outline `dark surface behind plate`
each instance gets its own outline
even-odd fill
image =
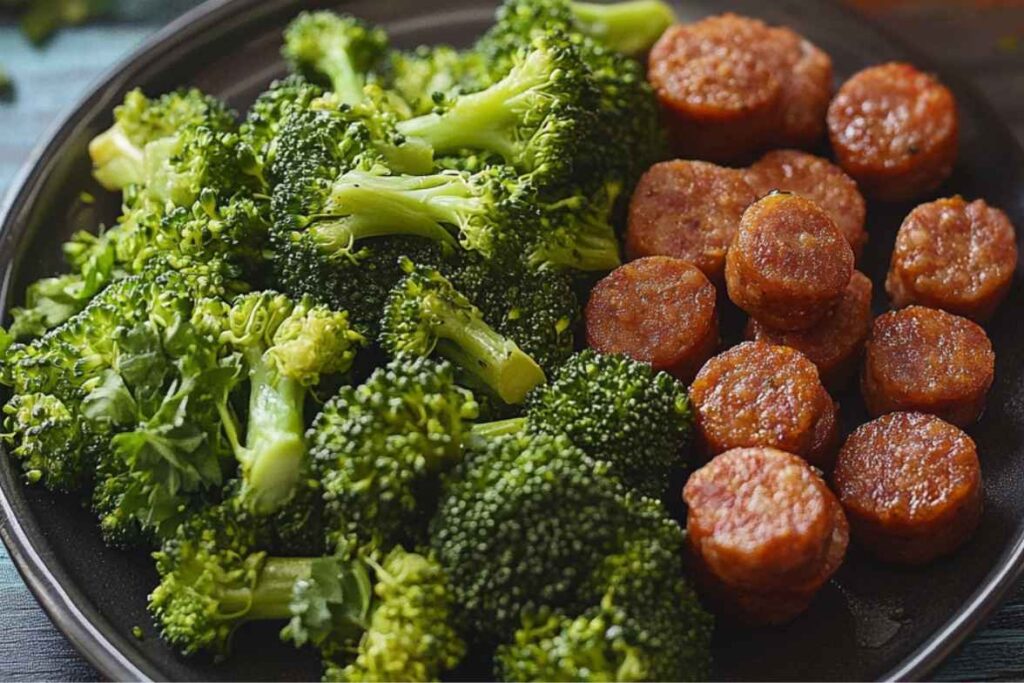
[[[986,483],[986,515],[978,535],[957,556],[921,570],[893,570],[853,553],[835,582],[822,593],[808,614],[787,627],[770,631],[718,634],[715,677],[735,679],[870,679],[891,673],[924,675],[940,654],[948,652],[981,616],[982,608],[958,615],[963,624],[947,625],[981,591],[994,592],[1012,571],[1007,563],[1018,544],[1024,512],[1024,442],[1024,387],[1021,382],[1024,308],[1019,274],[1010,299],[989,329],[999,360],[988,413],[971,431],[981,450]],[[87,140],[109,123],[109,112],[130,85],[157,92],[183,84],[196,84],[242,109],[283,68],[277,55],[281,25],[304,3],[286,0],[217,2],[190,27],[160,33],[155,47],[94,93],[51,141],[13,199],[0,242],[0,264],[4,269],[4,303],[15,303],[27,282],[59,269],[59,243],[74,230],[114,221],[117,201],[88,180]],[[231,679],[256,680],[318,678],[318,663],[277,641],[275,628],[247,628],[238,635],[246,649],[222,665],[178,657],[158,640],[143,606],[155,575],[144,553],[124,554],[102,546],[92,517],[73,499],[22,486],[16,469],[7,457],[0,459],[0,478],[8,519],[2,531],[36,593],[58,623],[99,669],[114,678]],[[939,194],[958,192],[968,197],[982,196],[1008,212],[1018,226],[1024,226],[1024,163],[1013,139],[984,103],[945,74],[957,92],[964,126],[960,160],[954,177]],[[868,64],[901,57],[921,63],[852,14],[825,2],[689,2],[679,13],[686,19],[726,8],[795,27],[833,56],[839,80]],[[398,46],[446,41],[465,45],[489,23],[492,5],[472,1],[363,0],[344,4],[346,10],[386,26]],[[867,223],[871,236],[864,267],[876,283],[876,310],[887,304],[880,288],[896,228],[909,207],[871,207]],[[856,395],[840,396],[847,430],[865,420]],[[926,643],[930,654],[907,669],[893,669]],[[84,189],[102,199],[92,206],[81,205],[77,198]],[[143,626],[146,636],[140,641],[129,635],[134,626]]]

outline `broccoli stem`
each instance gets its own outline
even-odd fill
[[[502,436],[520,433],[525,427],[528,421],[524,416],[495,421],[475,424],[471,427],[470,434],[471,443],[475,446],[478,445],[482,446],[487,441]]]
[[[521,403],[531,388],[546,381],[543,370],[513,342],[498,334],[477,315],[471,315],[454,309],[438,296],[428,295],[423,305],[438,323],[433,329],[438,338],[436,350],[489,386],[505,402],[511,404]]]
[[[298,381],[283,377],[264,361],[259,350],[249,352],[250,399],[246,444],[237,455],[242,465],[246,499],[255,513],[268,514],[276,510],[289,500],[300,475],[307,451],[304,439],[303,409],[305,390]]]
[[[91,140],[87,147],[94,166],[94,176],[105,189],[112,191],[122,189],[128,185],[142,182],[144,171],[143,167],[144,157],[143,150],[134,144],[119,125],[116,124]]]
[[[288,619],[291,615],[290,604],[293,598],[293,587],[296,582],[310,577],[313,558],[275,558],[267,558],[264,563],[255,586],[249,593],[248,597],[250,606],[246,615],[246,621]]]
[[[630,0],[610,4],[583,2],[570,2],[570,8],[582,32],[599,40],[612,49],[624,53],[633,55],[645,52],[653,45],[665,30],[677,20],[671,7],[660,0]]]
[[[541,50],[534,50],[502,80],[482,91],[457,97],[446,111],[440,114],[432,113],[399,122],[396,127],[405,136],[426,141],[437,154],[449,154],[465,148],[487,150],[500,155],[511,165],[519,165],[518,155],[521,145],[515,131],[523,121],[524,114],[536,106],[537,90],[551,81],[552,71],[547,54]]]
[[[316,234],[329,246],[344,246],[358,239],[387,235],[409,235],[426,237],[451,247],[456,245],[455,240],[444,224],[462,226],[469,216],[482,210],[471,194],[471,189],[465,179],[456,174],[437,174],[426,176],[381,176],[354,170],[339,179],[332,190],[331,203],[346,214],[343,219],[315,226]]]
[[[314,68],[327,76],[331,83],[332,90],[344,104],[355,104],[362,100],[364,83],[362,77],[353,66],[347,44],[324,41],[326,49],[321,59],[315,61]]]

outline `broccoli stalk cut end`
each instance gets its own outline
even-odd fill
[[[629,0],[624,2],[607,3],[569,2],[570,10],[580,30],[584,33],[600,41],[613,50],[634,56],[648,51],[665,30],[677,20],[674,12],[670,6],[660,0]]]

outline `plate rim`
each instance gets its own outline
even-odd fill
[[[40,179],[53,164],[57,153],[76,129],[111,91],[122,91],[178,43],[189,42],[211,29],[229,30],[232,25],[252,23],[292,6],[300,7],[300,0],[207,0],[155,32],[98,77],[86,89],[43,134],[10,183],[0,205],[0,249],[10,250],[26,228],[22,219],[37,199]],[[74,600],[78,587],[63,585],[46,563],[25,524],[16,515],[7,487],[25,485],[18,477],[0,476],[0,537],[22,579],[55,626],[66,636],[76,650],[102,675],[113,680],[162,680],[158,666],[131,647],[118,647],[111,625],[99,613],[90,618]],[[924,678],[958,648],[1003,602],[1004,597],[1024,572],[1024,523],[1021,519],[1015,537],[970,597],[936,630],[879,679],[889,681]],[[941,80],[972,96],[972,106],[1014,143],[1010,155],[1024,169],[1024,151],[997,111],[975,85],[953,68],[943,67],[881,23],[862,16],[844,4],[836,3],[833,8],[911,57],[916,65],[941,76]],[[0,316],[7,313],[5,304],[15,269],[11,264],[0,277]],[[345,5],[344,0],[336,0],[335,6]],[[8,457],[5,449],[0,449],[2,457]]]

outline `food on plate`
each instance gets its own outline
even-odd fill
[[[898,232],[885,287],[896,307],[918,304],[938,308],[982,322],[990,318],[1009,291],[1017,262],[1016,233],[1006,214],[981,200],[967,202],[957,196],[920,205],[906,217]]]
[[[739,171],[706,162],[675,160],[655,164],[639,180],[631,199],[625,240],[627,256],[632,259],[648,256],[672,256],[693,263],[716,285],[724,284],[725,255],[747,207],[757,199],[757,194]]]
[[[738,447],[771,446],[799,455],[815,466],[825,468],[829,466],[838,442],[837,407],[822,384],[814,364],[795,349],[758,342],[742,343],[714,357],[703,366],[689,389],[699,435],[708,454],[713,455]]]
[[[809,329],[821,321],[841,300],[853,273],[854,257],[852,249],[827,212],[809,200],[791,193],[774,193],[757,201],[744,212],[739,228],[726,256],[726,280],[729,299],[758,321],[775,329],[791,331]]]
[[[848,543],[848,526],[840,504],[819,475],[801,457],[770,447],[735,448],[719,455],[691,475],[684,488],[683,497],[688,506],[687,527],[689,546],[703,584],[711,599],[738,620],[754,624],[774,624],[789,621],[807,608],[814,596],[842,564]]]
[[[769,26],[758,20],[729,13],[668,28],[652,49],[649,57],[648,78],[660,99],[673,148],[680,155],[726,162],[742,159],[770,145],[799,147],[814,144],[824,133],[824,118],[832,89],[832,65],[829,56],[788,28]]]
[[[942,200],[915,208],[900,230],[886,287],[900,310],[871,321],[872,282],[853,266],[867,239],[863,191],[890,200],[929,192],[948,175],[956,153],[955,107],[948,90],[906,65],[884,65],[855,75],[833,102],[828,120],[841,167],[790,147],[814,146],[824,131],[832,81],[829,57],[789,29],[730,14],[676,27],[671,7],[657,0],[596,4],[556,0],[506,0],[491,27],[466,50],[443,45],[398,50],[383,29],[354,17],[319,11],[296,16],[284,33],[283,55],[291,72],[258,96],[243,118],[196,88],[150,97],[132,90],[89,146],[96,181],[122,198],[122,215],[110,229],[78,233],[64,246],[69,272],[33,282],[0,339],[0,383],[9,389],[0,437],[28,481],[86,500],[108,545],[153,554],[159,578],[148,607],[166,642],[183,653],[226,657],[247,621],[277,623],[282,639],[319,655],[326,680],[431,680],[489,672],[505,680],[698,680],[710,676],[713,610],[749,625],[781,624],[799,616],[843,562],[850,534],[885,560],[918,564],[955,549],[979,522],[983,496],[974,443],[958,429],[980,415],[995,371],[991,343],[975,322],[991,317],[1012,281],[1017,255],[1009,219],[982,201]],[[866,349],[861,389],[870,414],[892,413],[858,429],[842,449],[831,493],[823,478],[839,451],[841,419],[827,387],[842,388]],[[736,330],[721,291],[749,315],[745,341],[719,354],[719,314],[728,340]],[[669,138],[678,152],[711,160],[761,158],[746,170],[669,157]],[[684,473],[687,519],[668,499]]]
[[[861,381],[862,393],[869,413],[874,416],[896,411],[913,411],[933,414],[957,426],[966,427],[979,417],[985,406],[986,396],[994,378],[995,357],[990,340],[982,328],[970,320],[939,310],[916,305],[884,314],[875,319],[866,348]]]
[[[796,150],[775,150],[766,154],[745,170],[745,178],[761,197],[775,191],[791,192],[811,200],[828,213],[849,242],[858,260],[869,237],[865,228],[866,209],[864,200],[854,181],[839,168],[826,159]]]
[[[858,368],[865,342],[870,332],[873,319],[871,308],[872,286],[870,279],[855,270],[840,301],[819,324],[808,330],[787,332],[774,330],[752,318],[748,322],[745,333],[747,339],[790,347],[799,351],[815,364],[823,383],[830,389],[842,388]]]
[[[827,120],[830,140],[839,165],[854,179],[868,196],[885,201],[904,201],[914,199],[934,190],[951,174],[958,151],[958,120],[954,96],[938,79],[904,63],[888,63],[867,68],[854,75],[842,85],[829,106]]]
[[[684,382],[690,381],[699,369],[717,349],[719,338],[715,288],[697,267],[679,259],[661,256],[638,259],[618,268],[596,284],[591,292],[585,313],[587,344],[600,353],[614,354],[619,353],[650,364],[656,370],[665,370]]]
[[[855,541],[883,560],[903,564],[922,564],[954,551],[970,537],[980,520],[983,503],[982,475],[974,441],[963,431],[937,417],[920,413],[894,412],[881,417],[858,428],[844,444],[838,457],[834,474],[835,490],[846,512]]]

